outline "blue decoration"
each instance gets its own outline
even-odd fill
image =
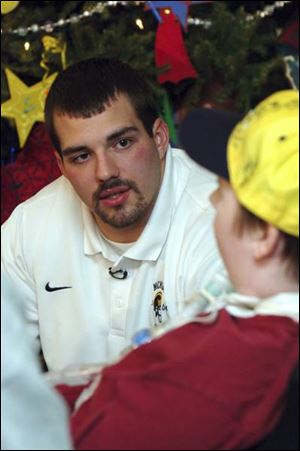
[[[154,15],[160,24],[161,22],[162,24],[162,20],[159,14],[159,13],[154,5],[154,2],[150,1],[146,2],[148,3]],[[159,2],[155,2],[155,4],[157,3],[161,3]]]
[[[176,15],[184,29],[186,29],[188,12],[189,7],[191,4],[206,3],[211,3],[211,1],[157,1],[153,2],[149,1],[147,2],[151,9],[153,13],[159,22],[163,22],[156,8],[169,8]]]

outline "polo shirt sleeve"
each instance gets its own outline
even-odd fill
[[[27,245],[27,252],[30,247],[30,240],[27,235],[24,225],[24,213],[21,203],[14,211],[8,220],[2,225],[1,230],[2,237],[1,242],[1,277],[2,283],[6,283],[6,279],[10,279],[12,283],[11,285],[10,296],[19,299],[23,306],[31,335],[36,338],[39,336],[37,303],[35,293],[33,277],[30,270],[30,255],[25,257],[24,245]],[[9,297],[2,302],[10,302]]]

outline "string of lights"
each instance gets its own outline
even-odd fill
[[[1,30],[1,35],[11,34],[21,36],[25,36],[30,33],[37,33],[41,31],[48,33],[52,33],[55,29],[67,26],[71,24],[76,24],[83,20],[92,16],[95,14],[102,14],[105,8],[110,7],[115,7],[118,5],[126,6],[134,4],[136,6],[140,6],[145,4],[145,1],[137,1],[133,2],[125,1],[108,1],[104,2],[97,2],[96,5],[91,8],[86,10],[79,14],[73,14],[69,17],[65,19],[62,18],[55,22],[49,21],[41,25],[33,24],[27,27],[20,27],[15,29]],[[287,4],[292,2],[291,1],[277,1],[270,5],[266,5],[263,9],[258,11],[254,14],[248,14],[245,20],[250,21],[258,16],[262,18],[272,15],[276,9],[282,8]],[[188,25],[201,26],[208,29],[211,25],[211,21],[199,18],[189,17],[188,21]],[[136,25],[138,28],[143,29],[143,24],[141,19],[136,19]]]
[[[264,9],[256,11],[256,13],[254,14],[250,14],[246,15],[246,21],[250,21],[257,17],[263,18],[272,15],[276,9],[284,7],[287,4],[292,2],[290,1],[277,1],[273,3],[275,4],[265,6]],[[202,26],[205,28],[209,28],[211,25],[211,21],[207,20],[202,20],[204,19],[190,17],[189,19],[188,17],[188,24],[191,25]]]
[[[49,33],[53,32],[56,28],[60,28],[66,26],[70,24],[74,24],[78,23],[82,20],[92,16],[95,14],[102,14],[106,7],[115,7],[119,4],[124,6],[128,4],[128,1],[107,1],[105,2],[97,2],[96,5],[89,9],[85,10],[80,14],[72,14],[69,18],[63,19],[62,18],[55,22],[49,21],[41,25],[33,24],[27,27],[21,27],[14,29],[9,29],[5,31],[1,31],[2,34],[16,34],[20,36],[24,36],[30,33],[36,33],[42,31]],[[136,5],[142,2],[134,2]]]

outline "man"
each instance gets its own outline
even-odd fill
[[[58,370],[70,365],[110,362],[116,358],[130,342],[133,333],[142,328],[161,324],[182,309],[183,303],[209,281],[221,265],[212,232],[212,213],[208,198],[215,185],[215,177],[192,161],[183,151],[170,148],[167,126],[158,114],[152,91],[141,77],[127,65],[115,60],[96,58],[83,61],[67,69],[58,76],[50,90],[45,107],[47,128],[55,148],[57,161],[63,176],[17,207],[3,227],[3,267],[23,293],[27,314],[34,336],[39,336],[44,357],[49,370]]]

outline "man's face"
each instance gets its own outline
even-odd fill
[[[168,134],[166,126],[160,118],[156,120],[153,127],[153,139],[148,135],[142,123],[125,95],[120,95],[116,100],[111,102],[104,111],[89,118],[77,118],[57,113],[54,114],[54,124],[60,142],[63,158],[57,155],[58,164],[64,176],[68,179],[83,202],[90,208],[101,231],[110,239],[117,241],[136,240],[144,227],[150,215],[159,191],[164,169],[165,154],[168,146]]]

